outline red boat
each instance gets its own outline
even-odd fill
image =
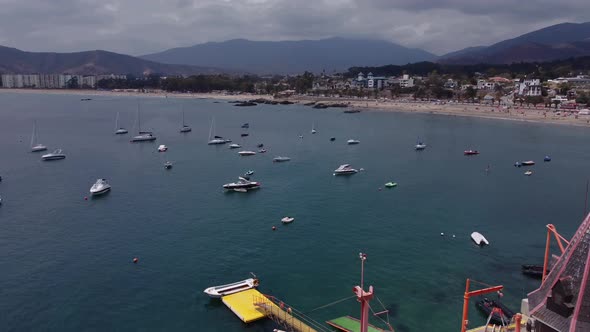
[[[476,150],[465,150],[464,153],[464,155],[478,155],[480,152]]]

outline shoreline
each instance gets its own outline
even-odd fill
[[[551,108],[515,107],[503,107],[496,105],[457,103],[439,103],[403,100],[385,100],[340,98],[301,96],[292,96],[279,99],[301,104],[315,102],[328,103],[346,103],[348,108],[332,108],[339,110],[353,109],[363,111],[414,113],[429,114],[436,114],[448,116],[476,117],[480,118],[533,123],[568,125],[582,127],[590,127],[590,115],[576,116],[563,111],[559,115]],[[0,89],[0,94],[7,93],[59,95],[94,96],[146,97],[161,98],[212,99],[227,101],[244,101],[261,98],[270,100],[275,99],[270,95],[240,94],[232,95],[217,93],[187,93],[180,94],[174,93],[152,92],[143,93],[126,91],[34,89]]]

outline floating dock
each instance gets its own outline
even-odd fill
[[[255,298],[264,297],[261,293],[255,289],[251,289],[222,297],[222,302],[237,316],[245,323],[249,323],[266,317],[266,313],[258,308],[260,307],[255,305],[253,299]]]
[[[341,331],[350,332],[360,332],[360,321],[357,319],[350,316],[345,316],[337,318],[327,321],[326,323],[335,328]],[[369,324],[368,331],[371,332],[384,332],[384,330],[373,326]]]

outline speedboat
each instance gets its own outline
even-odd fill
[[[523,161],[520,163],[524,166],[531,166],[535,165],[535,162],[531,160],[527,161]]]
[[[291,217],[285,217],[281,219],[282,223],[287,224],[293,222],[295,218]]]
[[[545,156],[544,158],[544,162],[550,162],[551,161],[551,157],[549,156]]]
[[[140,134],[135,136],[131,139],[131,142],[143,142],[152,141],[156,140],[156,137],[150,132],[140,132]]]
[[[169,148],[165,145],[159,145],[158,150],[158,152],[166,152],[168,149]]]
[[[222,298],[220,297],[251,289],[257,287],[259,283],[258,279],[254,278],[250,278],[248,279],[233,283],[224,285],[210,287],[204,290],[205,294],[212,298]]]
[[[239,181],[237,182],[225,184],[223,186],[224,189],[238,191],[244,192],[249,190],[256,189],[260,188],[261,184],[259,182],[251,181],[248,180],[242,177],[239,177]]]
[[[533,174],[533,171],[529,170],[528,169],[525,173],[524,171],[524,175],[529,176]]]
[[[355,174],[359,171],[350,166],[349,164],[342,164],[344,165],[340,165],[335,171],[334,169],[334,175],[350,175]]]
[[[278,156],[273,159],[273,162],[284,162],[289,161],[292,159],[288,157]]]
[[[359,144],[360,142],[359,140],[351,139],[350,138],[347,142],[348,145],[352,145]]]
[[[254,173],[254,171],[253,170],[249,170],[244,174],[247,176],[253,175]]]
[[[260,153],[265,153],[268,151],[265,149],[261,149],[257,152]]]
[[[124,128],[118,128],[115,132],[116,135],[127,134],[128,132],[128,130]]]
[[[166,169],[171,169],[173,165],[170,161],[166,161],[168,162],[165,162],[164,167]]]
[[[473,155],[477,155],[481,153],[477,150],[465,150],[464,153],[464,155],[470,156]]]
[[[65,154],[63,154],[61,149],[57,149],[52,152],[53,153],[47,153],[49,154],[42,155],[42,160],[45,161],[59,160],[64,159],[66,158]]]
[[[47,149],[47,147],[45,145],[41,144],[37,144],[31,147],[31,152],[35,152],[46,151]]]
[[[415,146],[415,150],[424,150],[426,148],[426,144],[425,144],[422,142],[418,142]]]
[[[312,129],[311,132],[311,134],[315,134],[318,132],[314,129]]]
[[[397,183],[395,182],[389,182],[385,184],[385,187],[390,188],[396,187],[397,185]]]
[[[241,145],[234,143],[232,144],[230,144],[229,147],[231,149],[241,148]]]
[[[95,183],[90,189],[90,194],[94,196],[97,196],[106,193],[111,190],[111,185],[105,180],[107,179],[97,179]]]
[[[240,151],[237,153],[241,156],[249,156],[256,155],[256,152],[247,150],[243,150],[245,151]]]
[[[478,232],[474,232],[471,234],[471,238],[477,245],[481,246],[485,245],[489,245],[489,243],[487,239],[481,234]]]

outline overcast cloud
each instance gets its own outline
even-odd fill
[[[102,49],[136,55],[160,51],[169,48],[239,38],[258,40],[284,40],[317,39],[336,36],[383,39],[411,47],[416,47],[440,54],[470,46],[487,45],[556,23],[590,21],[590,6],[587,0],[325,0],[0,0],[0,44],[30,51],[54,51],[58,52]]]

